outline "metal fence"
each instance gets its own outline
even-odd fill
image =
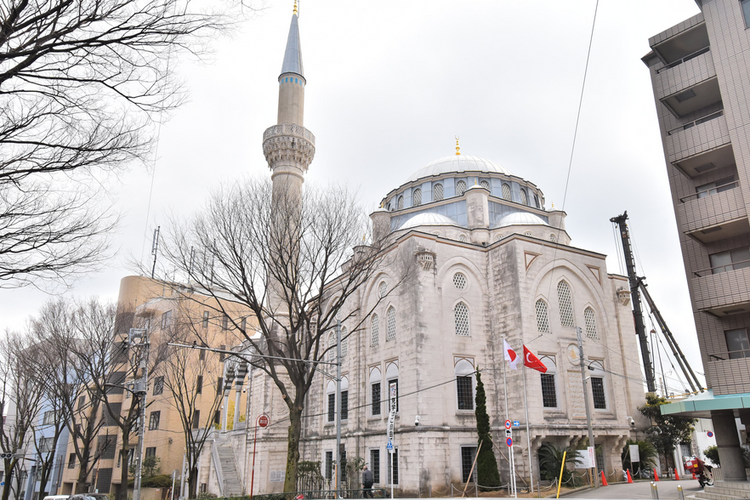
[[[318,500],[342,498],[352,499],[373,498],[385,498],[389,497],[385,488],[374,488],[370,490],[358,489],[324,490],[312,491],[305,491],[278,493],[261,495],[254,495],[253,500]],[[249,500],[250,497],[244,497]],[[368,492],[368,496],[364,495]]]

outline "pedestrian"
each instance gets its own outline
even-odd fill
[[[363,495],[364,498],[373,498],[372,488],[374,481],[374,477],[372,472],[368,469],[367,465],[365,465],[362,473]]]

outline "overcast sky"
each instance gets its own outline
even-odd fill
[[[547,207],[561,208],[587,50],[596,0],[559,1],[455,0],[301,1],[300,28],[306,80],[305,126],[316,135],[316,155],[305,182],[317,184],[344,183],[359,192],[366,207],[374,209],[384,195],[404,182],[410,174],[436,159],[454,153],[454,136],[460,136],[462,153],[488,158],[538,185],[545,194]],[[623,273],[610,218],[628,210],[639,274],[646,276],[653,297],[697,372],[702,371],[648,70],[640,59],[649,51],[648,38],[699,12],[694,0],[605,0],[600,3],[567,201],[567,229],[575,246],[607,254],[608,272]],[[67,294],[116,299],[120,278],[135,272],[129,261],[149,262],[153,228],[167,224],[168,215],[187,216],[202,205],[209,194],[221,184],[252,176],[270,176],[261,148],[263,130],[275,124],[279,74],[292,11],[292,0],[266,0],[261,11],[245,20],[234,36],[215,41],[213,57],[201,63],[187,59],[173,61],[189,92],[189,101],[162,126],[152,171],[136,164],[114,184],[109,197],[124,217],[114,240],[120,250],[105,270],[79,281]],[[40,290],[2,290],[0,326],[18,330],[48,297]]]

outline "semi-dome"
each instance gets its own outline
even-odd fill
[[[514,212],[502,217],[495,227],[498,228],[516,225],[548,225],[542,218],[534,214],[526,212]]]
[[[421,178],[439,175],[447,173],[476,172],[498,173],[507,175],[511,175],[511,172],[494,162],[480,157],[461,154],[459,155],[452,155],[433,161],[425,167],[417,171],[408,178],[407,183]]]
[[[407,229],[420,226],[435,226],[458,225],[456,221],[444,215],[433,213],[423,212],[412,217],[405,222],[399,229]]]

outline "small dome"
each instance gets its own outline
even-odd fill
[[[534,214],[526,212],[514,212],[504,216],[496,225],[495,228],[505,227],[515,225],[548,225],[542,218]]]
[[[399,229],[407,229],[422,226],[437,226],[458,225],[456,221],[444,215],[433,213],[423,212],[416,215],[405,222]]]
[[[452,155],[433,161],[425,167],[417,171],[408,178],[406,182],[411,182],[421,178],[439,175],[447,173],[479,172],[496,173],[511,175],[509,171],[503,167],[489,160],[475,156],[460,154],[462,155]]]

